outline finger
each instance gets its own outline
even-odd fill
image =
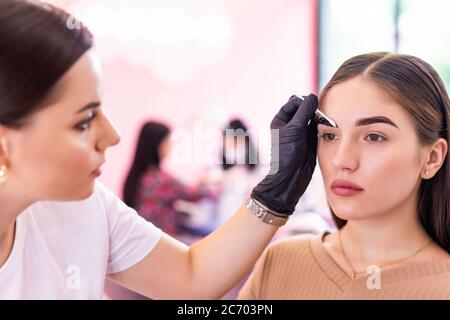
[[[318,136],[318,130],[317,128],[318,124],[315,117],[313,117],[313,118],[308,126],[307,132],[308,148],[310,152],[311,157],[315,158],[310,160],[314,161],[317,154]]]
[[[295,95],[291,96],[288,102],[282,107],[280,111],[288,118],[288,121],[290,121],[296,113],[302,104],[304,100],[304,99],[299,97]]]
[[[307,128],[308,124],[309,121],[314,119],[315,113],[318,107],[318,99],[316,95],[312,94],[305,98],[305,99],[293,117],[290,123],[291,124],[295,126],[306,128]]]
[[[284,104],[272,121],[271,128],[278,128],[283,126],[290,122],[293,117],[302,103],[303,101],[298,97],[294,95],[289,100],[285,105]]]

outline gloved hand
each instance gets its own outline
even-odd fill
[[[296,96],[292,96],[289,100],[281,109],[271,122],[271,129],[272,135],[270,173],[252,190],[251,196],[276,213],[290,215],[294,212],[296,205],[310,183],[316,165],[317,143],[318,137],[315,113],[318,107],[318,98],[312,94],[303,100]]]

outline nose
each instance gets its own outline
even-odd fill
[[[339,171],[354,171],[358,168],[359,164],[359,154],[358,147],[349,139],[346,140],[342,139],[337,144],[337,150],[335,150],[332,162],[334,167]]]
[[[110,120],[107,114],[105,112],[100,123],[99,137],[97,141],[96,149],[103,152],[109,147],[116,145],[120,142],[121,138],[119,133]]]

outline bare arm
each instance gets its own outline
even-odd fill
[[[275,233],[278,228],[264,223],[242,206],[225,224],[203,239],[189,247],[165,234],[152,252],[138,264],[124,271],[110,275],[109,278],[115,282],[129,289],[155,299],[218,299],[231,289],[253,265]]]

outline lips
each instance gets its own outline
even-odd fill
[[[90,174],[96,177],[100,176],[101,175],[101,165],[103,165],[105,161],[103,161],[100,165],[100,166],[98,166],[96,170],[95,170]]]
[[[360,186],[350,181],[346,180],[336,180],[331,184],[331,189],[336,195],[341,196],[347,197],[348,196],[353,196],[358,194],[365,190]]]
[[[93,175],[95,177],[99,177],[101,174],[101,170],[99,169],[97,169],[90,174]]]

